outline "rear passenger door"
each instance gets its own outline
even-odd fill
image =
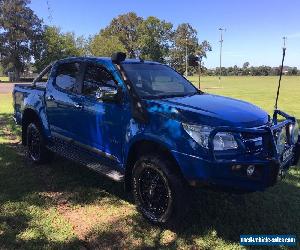
[[[79,91],[79,84],[81,73],[81,68],[82,64],[76,60],[72,62],[60,63],[56,65],[55,74],[47,84],[47,89],[45,99],[46,99],[47,115],[49,123],[52,136],[64,136],[68,138],[74,139],[79,138],[78,134],[80,125],[82,108],[82,100]]]

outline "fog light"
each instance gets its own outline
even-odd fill
[[[253,175],[255,170],[255,166],[253,165],[249,165],[247,168],[247,176],[252,176]]]

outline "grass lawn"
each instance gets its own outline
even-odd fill
[[[0,81],[4,82],[8,82],[9,80],[9,78],[5,76],[0,76]]]
[[[181,226],[173,230],[166,230],[152,226],[145,222],[136,210],[129,195],[123,192],[123,186],[110,181],[85,168],[63,159],[57,157],[53,163],[42,166],[35,166],[26,161],[24,155],[24,149],[20,144],[20,129],[14,125],[12,118],[11,95],[0,95],[0,249],[68,249],[123,248],[131,249],[138,248],[162,248],[233,249],[243,249],[238,243],[240,234],[296,234],[299,242],[300,236],[300,169],[293,167],[286,179],[264,192],[241,195],[237,195],[200,190],[195,191],[193,204],[189,215]],[[269,77],[232,77],[223,79],[223,88],[213,88],[218,86],[217,78],[203,78],[203,86],[207,92],[231,96],[253,102],[271,112],[274,102],[274,98],[277,78]],[[280,103],[280,108],[300,117],[300,77],[286,77],[283,82]]]
[[[258,77],[242,77],[222,77],[221,83],[219,83],[218,77],[205,77],[201,78],[201,89],[206,92],[227,96],[248,101],[255,104],[272,113],[274,106],[278,83],[278,77],[274,76]],[[281,86],[279,101],[279,108],[291,114],[297,116],[300,120],[300,76],[283,76]],[[198,87],[198,76],[194,76],[189,79]]]

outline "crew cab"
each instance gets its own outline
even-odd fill
[[[52,159],[54,153],[80,163],[116,181],[123,181],[127,190],[132,192],[139,211],[151,222],[162,225],[172,223],[182,217],[186,210],[190,187],[215,187],[243,191],[261,191],[275,184],[291,165],[296,165],[299,159],[299,127],[296,118],[276,109],[272,117],[258,107],[243,101],[202,92],[196,88],[185,78],[167,65],[140,59],[126,59],[126,54],[118,52],[110,58],[90,57],[80,57],[68,58],[54,62],[43,70],[31,85],[15,85],[13,92],[15,122],[22,126],[22,143],[27,146],[29,159],[37,164],[46,163]]]

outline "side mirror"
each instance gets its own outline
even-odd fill
[[[122,91],[121,88],[117,87],[109,86],[100,86],[96,92],[95,96],[97,100],[105,101],[110,102],[120,102],[121,100],[121,95]]]

